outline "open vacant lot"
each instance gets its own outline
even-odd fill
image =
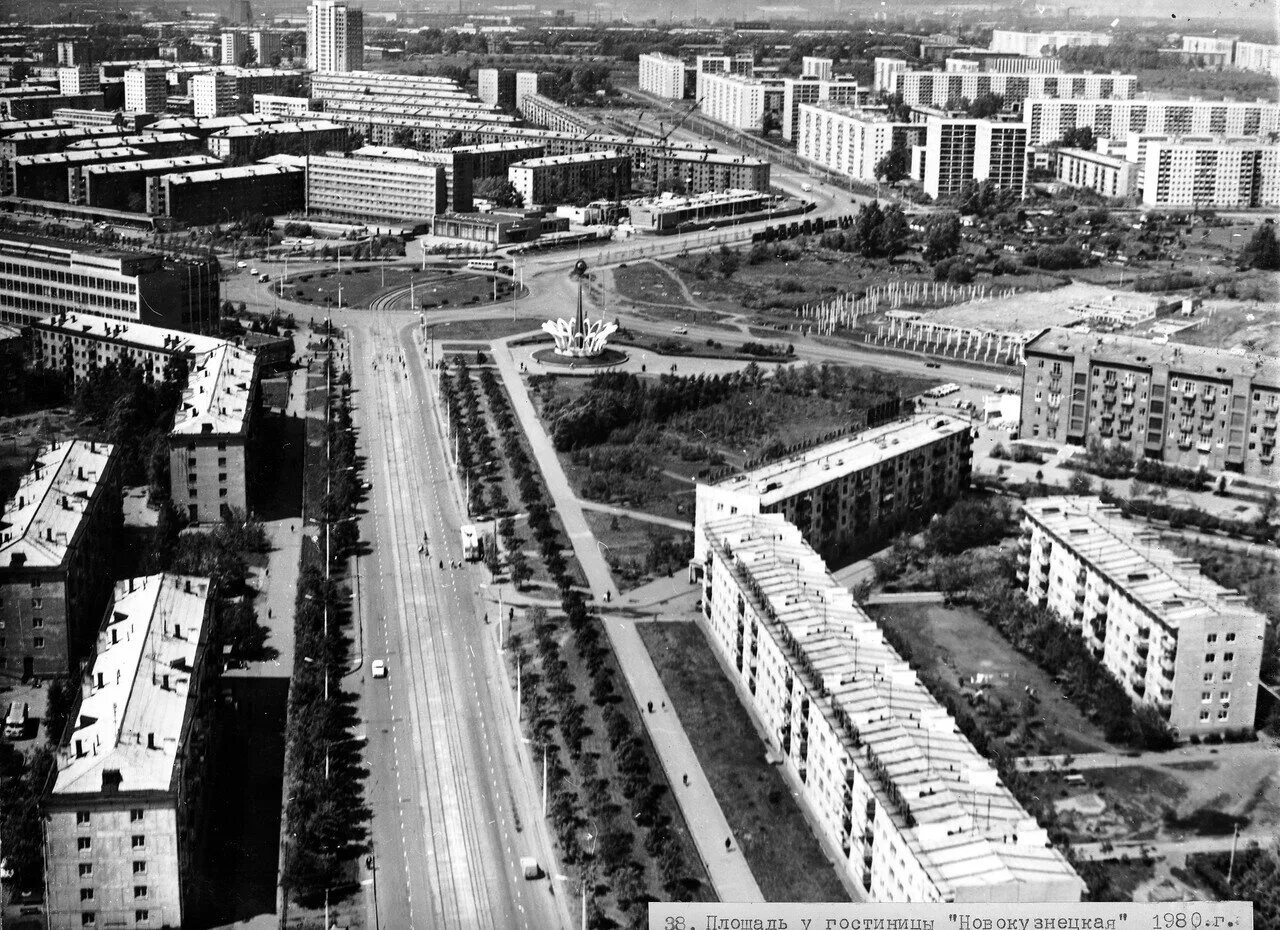
[[[698,626],[691,623],[640,623],[638,627],[726,817],[767,901],[847,901],[846,893],[778,770],[765,761],[765,748]]]
[[[1047,673],[1021,654],[972,609],[929,604],[872,606],[869,611],[875,620],[911,643],[913,661],[929,687],[942,687],[957,703],[968,708],[991,735],[1005,737],[1004,744],[1019,755],[1111,750],[1100,729],[1066,699]]]
[[[584,509],[584,515],[595,539],[605,548],[605,557],[621,592],[626,592],[657,577],[665,577],[684,568],[692,554],[692,533],[680,531],[670,527],[623,516]]]

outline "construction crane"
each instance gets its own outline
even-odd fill
[[[657,139],[657,143],[654,147],[655,151],[651,158],[652,167],[651,186],[656,195],[658,184],[658,156],[656,149],[667,142],[670,138],[684,123],[700,105],[706,95],[695,100],[680,116],[667,131],[662,132],[662,124],[659,120],[659,130],[661,134]]]

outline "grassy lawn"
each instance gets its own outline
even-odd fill
[[[542,317],[523,317],[512,319],[502,316],[493,316],[484,318],[434,323],[427,322],[426,330],[427,336],[436,340],[492,340],[523,333],[537,331],[543,321]]]
[[[620,297],[639,303],[669,305],[694,309],[674,278],[662,264],[651,261],[644,261],[636,264],[620,266],[614,270],[612,277],[613,288]]]
[[[931,690],[944,689],[960,707],[968,707],[983,728],[993,735],[1011,736],[1005,745],[1017,745],[1018,754],[1071,753],[1112,750],[1100,730],[1068,700],[1046,672],[1022,655],[972,608],[925,604],[900,604],[868,607],[868,612],[879,623],[911,642],[911,660]],[[990,676],[984,685],[974,686],[974,675]],[[1036,691],[1038,702],[1028,701],[1026,688]]]
[[[682,569],[687,563],[691,549],[680,559],[679,554],[692,544],[692,533],[684,532],[662,525],[596,511],[584,509],[584,516],[594,536],[605,548],[605,556],[621,594],[654,579]],[[664,558],[659,559],[654,546],[659,546]],[[655,570],[648,568],[653,563]]]
[[[693,623],[641,623],[638,627],[719,802],[767,901],[844,901],[848,896],[777,769],[764,760],[765,749],[700,629]]]
[[[423,271],[405,266],[394,266],[385,269],[373,267],[346,268],[339,272],[336,268],[290,276],[284,283],[284,295],[294,301],[324,305],[327,297],[336,304],[340,284],[343,305],[349,307],[364,307],[381,294],[414,284],[414,303],[425,309],[440,306],[454,306],[492,302],[493,280],[485,275],[450,269],[433,268]],[[417,309],[409,306],[407,293],[397,304],[395,309]]]

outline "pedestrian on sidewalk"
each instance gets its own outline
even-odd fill
[[[652,701],[647,702],[648,713],[653,714],[654,706]]]
[[[731,837],[730,838],[726,838],[725,845],[726,852],[730,852],[732,848]]]
[[[683,783],[686,788],[689,784],[689,779],[687,774],[686,772],[683,776]]]

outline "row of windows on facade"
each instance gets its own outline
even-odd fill
[[[81,918],[82,927],[97,927],[97,913],[90,911],[82,911]],[[145,924],[150,922],[150,912],[146,909],[135,909],[135,924]]]
[[[134,280],[121,280],[104,277],[83,275],[23,264],[0,262],[0,274],[21,281],[24,277],[81,287],[95,287],[102,290],[127,293],[136,293],[138,283]]]

